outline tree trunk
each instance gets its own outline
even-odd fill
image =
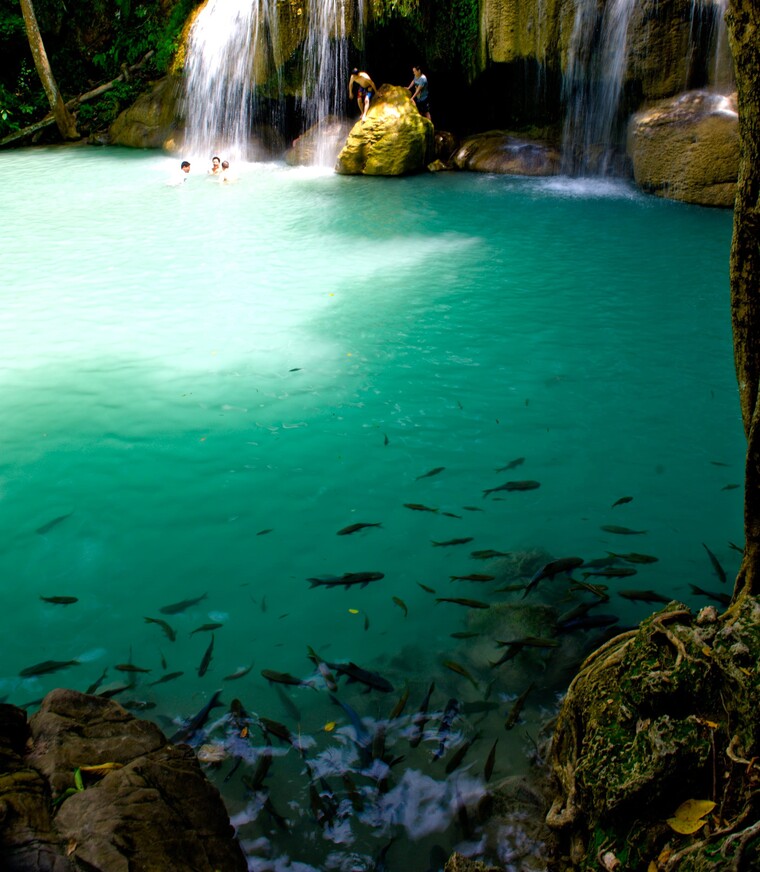
[[[738,88],[741,159],[734,217],[734,228],[730,262],[731,302],[735,362],[743,423],[747,442],[744,515],[745,529],[745,553],[734,591],[735,599],[747,594],[760,595],[760,265],[760,4],[755,0],[730,0],[727,18]]]
[[[20,0],[21,7],[29,43],[37,71],[51,107],[57,125],[61,135],[66,140],[73,140],[79,138],[74,118],[66,108],[53,75],[40,33],[33,6],[32,0]]]

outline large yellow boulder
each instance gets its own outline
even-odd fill
[[[109,129],[109,137],[111,144],[139,148],[162,148],[166,142],[173,138],[179,125],[179,102],[180,90],[178,80],[171,75],[157,82],[149,92],[140,96],[133,105],[119,115]]]
[[[335,171],[340,174],[397,176],[422,171],[432,158],[434,147],[434,129],[431,121],[420,115],[406,88],[386,84],[381,87],[373,100],[365,120],[357,122],[353,127],[335,165]]]
[[[726,97],[702,91],[691,91],[661,102],[633,116],[629,124],[628,152],[632,161],[635,181],[644,191],[663,197],[706,206],[733,207],[739,166],[738,118],[735,97]]]

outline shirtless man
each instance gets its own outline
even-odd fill
[[[358,88],[357,97],[357,103],[362,114],[361,121],[364,121],[369,108],[371,99],[377,91],[377,89],[374,83],[366,72],[361,72],[356,68],[354,68],[348,84],[349,99],[353,97],[353,85],[356,84]]]

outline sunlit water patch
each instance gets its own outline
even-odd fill
[[[516,824],[494,845],[474,814],[486,788],[486,759],[498,736],[491,783],[530,770],[540,730],[579,661],[605,630],[557,624],[559,616],[595,596],[559,576],[523,593],[535,570],[553,557],[583,557],[572,578],[606,586],[609,601],[590,611],[621,627],[642,619],[671,595],[697,607],[727,594],[739,561],[743,444],[732,364],[727,271],[731,215],[650,199],[618,185],[447,174],[407,179],[344,178],[265,164],[235,166],[236,181],[223,185],[198,166],[177,186],[178,160],[140,152],[53,149],[2,154],[0,207],[13,221],[13,243],[4,251],[0,395],[4,422],[0,498],[4,639],[0,697],[30,706],[55,685],[120,692],[115,698],[174,734],[221,689],[205,730],[189,736],[224,796],[254,869],[411,868],[437,868],[452,846],[520,869],[521,855],[539,850]],[[492,666],[508,650],[495,644],[529,636],[548,640]],[[267,681],[261,670],[288,675],[301,686]],[[268,733],[263,716],[286,726],[286,739]],[[526,690],[522,712],[507,732],[504,723]],[[55,672],[33,668],[47,660],[67,664]],[[351,682],[350,662],[369,673]],[[707,549],[729,576],[722,584]],[[390,717],[407,687],[408,703]],[[433,683],[426,716],[418,712]],[[246,713],[228,713],[234,697]],[[151,672],[117,670],[126,663]]]

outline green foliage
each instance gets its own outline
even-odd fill
[[[373,18],[382,26],[400,18],[412,26],[419,26],[421,19],[420,0],[370,0],[370,7]]]

